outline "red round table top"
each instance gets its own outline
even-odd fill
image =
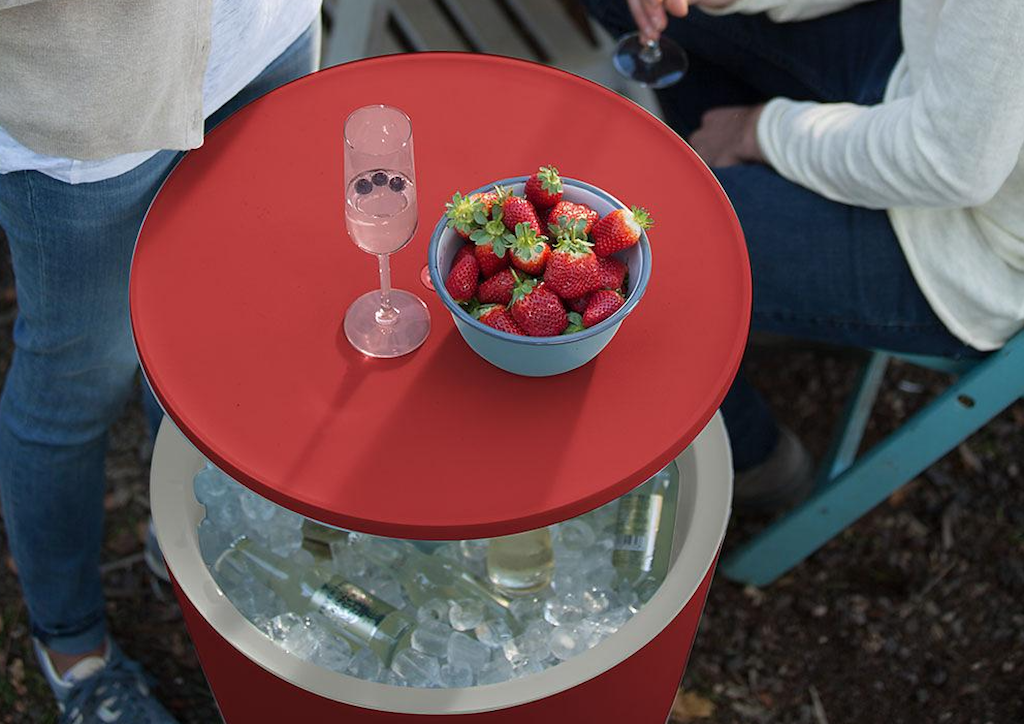
[[[504,535],[558,522],[608,502],[649,478],[683,450],[713,416],[738,368],[748,331],[751,288],[745,244],[730,203],[707,167],[673,131],[635,104],[591,82],[545,66],[500,57],[447,53],[387,56],[333,67],[284,86],[229,118],[175,168],[149,210],[135,253],[131,278],[131,319],[142,367],[164,409],[190,441],[215,464],[254,491],[286,507],[329,524],[391,537],[456,539]],[[431,232],[452,193],[533,171],[543,163],[602,188],[629,204],[645,205],[657,222],[650,234],[654,270],[645,296],[606,349],[591,364],[550,379],[519,377],[499,370],[477,356],[461,339],[445,306],[419,281]],[[420,350],[397,360],[366,359],[349,346],[340,324],[349,303],[378,284],[375,260],[348,240],[343,217],[343,122],[351,110],[374,102],[403,108],[413,120],[420,224],[413,242],[392,257],[393,284],[419,294],[431,309],[433,332]]]

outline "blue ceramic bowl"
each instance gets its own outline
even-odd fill
[[[508,334],[485,325],[472,317],[449,295],[444,283],[456,252],[466,242],[447,226],[443,216],[434,229],[429,246],[429,271],[435,290],[450,312],[457,328],[465,341],[476,353],[495,366],[518,375],[539,377],[556,375],[578,368],[596,357],[615,335],[623,321],[637,305],[645,291],[651,273],[651,252],[647,236],[643,232],[638,244],[615,255],[627,264],[629,270],[626,302],[617,312],[603,322],[576,334],[553,337],[531,337]],[[563,177],[563,199],[589,205],[603,216],[617,208],[628,208],[603,190],[583,182]],[[503,186],[510,186],[521,196],[527,177],[523,176],[495,182]],[[496,184],[490,184],[470,193],[485,192]]]

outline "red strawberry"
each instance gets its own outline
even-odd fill
[[[583,323],[585,327],[591,327],[608,318],[624,305],[625,299],[617,290],[600,290],[593,292],[590,296],[587,307],[583,315]]]
[[[572,311],[581,315],[585,312],[590,297],[589,293],[574,299],[567,299],[565,302],[568,308]]]
[[[502,220],[503,214],[500,206],[494,205],[492,217],[488,221],[485,217],[483,226],[472,232],[470,238],[476,246],[475,253],[483,274],[488,277],[509,266],[509,255],[505,254],[509,243],[514,240],[514,236],[506,229]]]
[[[594,243],[594,251],[599,256],[606,257],[616,252],[630,247],[636,244],[643,230],[649,229],[653,224],[653,220],[645,209],[634,206],[631,210],[621,209],[616,209],[598,221],[593,228],[592,236]]]
[[[478,298],[481,303],[493,303],[507,305],[511,303],[512,295],[516,282],[512,271],[506,268],[491,277],[480,283],[477,293]]]
[[[494,275],[497,272],[509,266],[509,256],[505,254],[503,248],[501,257],[497,254],[491,242],[478,243],[475,247],[475,255],[482,273],[485,277]]]
[[[538,209],[546,209],[555,205],[561,200],[563,188],[562,182],[555,167],[551,166],[542,167],[527,179],[524,191],[526,198]]]
[[[546,267],[544,277],[545,285],[564,299],[576,299],[596,288],[599,278],[598,259],[591,249],[589,243],[578,237],[586,221],[579,219],[569,224],[551,254]]]
[[[474,254],[462,254],[454,263],[448,275],[445,285],[447,290],[457,302],[467,302],[472,299],[477,290],[479,274],[479,266]]]
[[[510,310],[513,317],[526,334],[532,336],[556,336],[562,333],[568,325],[568,319],[564,308],[558,296],[549,290],[542,284],[538,285],[534,279],[525,279],[517,282]]]
[[[509,187],[496,187],[498,198],[502,208],[504,225],[510,230],[514,230],[521,223],[525,223],[531,227],[538,236],[544,236],[544,230],[534,207],[527,199],[514,195]]]
[[[538,276],[542,274],[551,252],[546,242],[546,237],[537,235],[532,227],[522,221],[515,228],[515,239],[511,243],[510,249],[512,266],[532,276]]]
[[[470,200],[479,201],[482,205],[484,214],[490,216],[492,208],[498,199],[498,195],[496,191],[492,190],[486,192],[470,194]]]
[[[599,220],[600,216],[598,212],[585,204],[574,203],[566,200],[562,200],[555,205],[548,213],[546,219],[549,230],[552,224],[558,226],[560,217],[564,216],[571,220],[582,218],[587,222],[582,232],[589,235],[595,223]]]
[[[468,239],[473,230],[482,225],[477,218],[477,214],[483,213],[483,204],[478,200],[471,197],[464,197],[457,191],[453,196],[451,201],[446,204],[447,227],[453,229],[462,237]],[[486,217],[483,222],[486,223]]]
[[[611,257],[598,257],[598,283],[596,288],[601,289],[618,289],[622,288],[628,269],[627,265],[618,259]]]
[[[520,335],[525,334],[504,305],[492,304],[480,307],[472,314],[484,324],[491,327],[511,334]]]
[[[453,259],[453,266],[457,262],[464,256],[468,255],[470,256],[474,256],[474,251],[475,247],[471,244],[466,244],[459,248],[456,253]]]

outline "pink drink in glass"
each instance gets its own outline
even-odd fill
[[[345,336],[357,350],[370,357],[389,358],[407,354],[420,346],[429,334],[430,318],[426,305],[411,292],[391,288],[389,255],[403,248],[414,237],[418,219],[411,120],[400,109],[384,105],[373,105],[357,109],[346,119],[344,165],[346,226],[351,240],[363,251],[377,256],[381,290],[363,294],[350,305],[344,320]]]

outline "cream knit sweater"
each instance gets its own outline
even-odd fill
[[[958,338],[982,351],[997,348],[1024,326],[1024,23],[1024,0],[902,0],[901,28],[905,50],[889,81],[884,102],[875,106],[798,102],[780,97],[769,102],[759,122],[758,137],[767,161],[783,176],[838,202],[887,211],[915,277],[937,315]],[[725,12],[763,13],[780,22],[808,19],[846,8],[866,0],[737,0]]]

